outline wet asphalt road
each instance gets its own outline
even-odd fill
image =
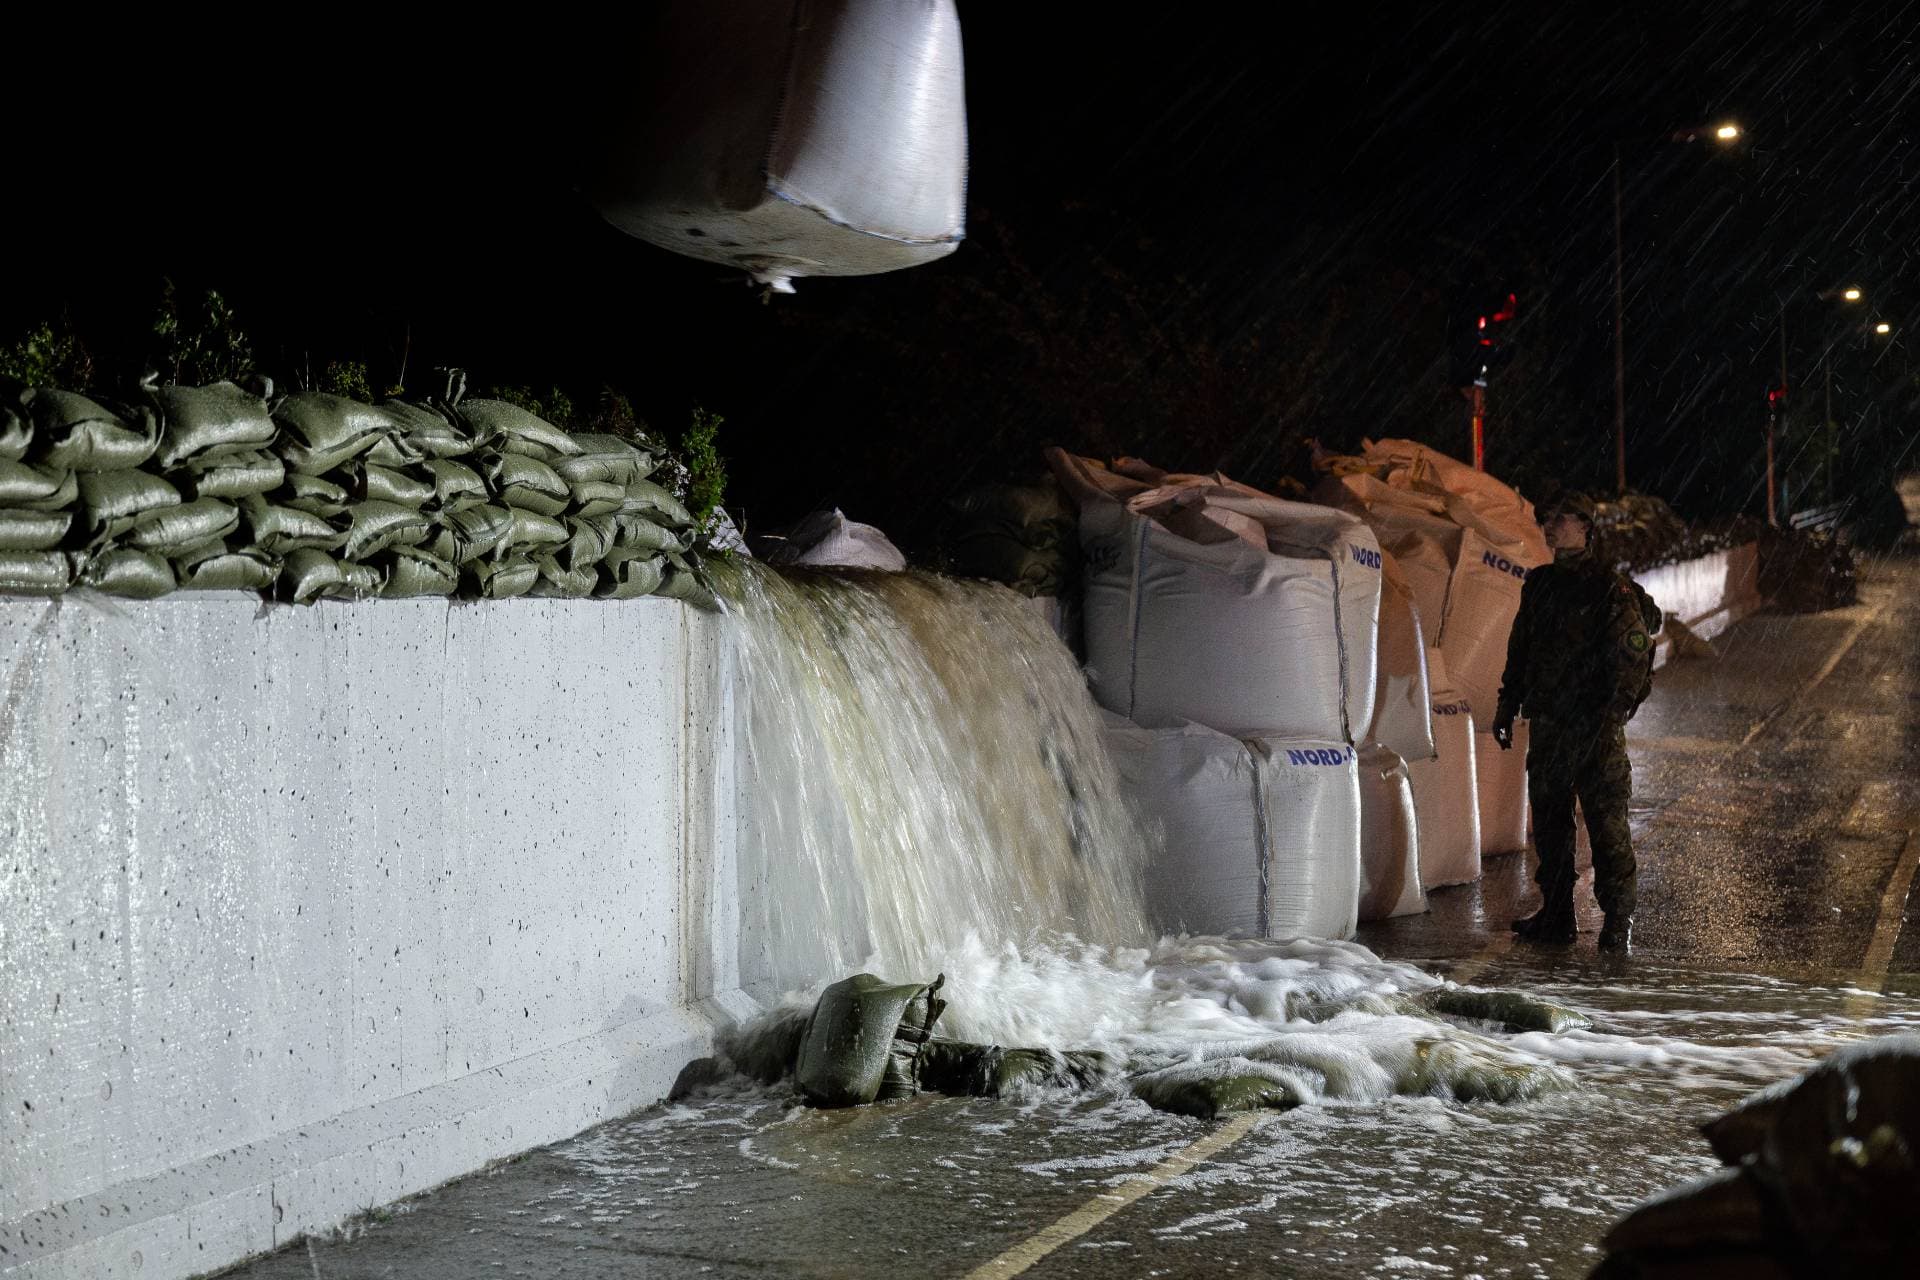
[[[1906,894],[1920,814],[1920,564],[1909,558],[1869,567],[1857,607],[1815,616],[1758,615],[1721,640],[1722,659],[1671,663],[1633,727],[1641,912],[1632,958],[1596,955],[1597,916],[1583,880],[1584,935],[1566,952],[1512,945],[1505,922],[1531,904],[1524,854],[1492,860],[1481,884],[1436,893],[1430,914],[1363,928],[1365,945],[1464,981],[1537,990],[1594,1014],[1575,1093],[1521,1106],[1467,1106],[1426,1099],[1309,1108],[1242,1121],[1200,1123],[1106,1096],[1017,1103],[922,1098],[908,1104],[828,1113],[793,1107],[791,1095],[743,1088],[652,1109],[430,1194],[334,1240],[305,1242],[234,1274],[267,1278],[1019,1275],[1585,1276],[1607,1223],[1646,1194],[1712,1167],[1693,1126],[1748,1091],[1855,1036],[1920,1028],[1920,938]]]

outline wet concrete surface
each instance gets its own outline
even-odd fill
[[[1525,854],[1492,859],[1480,884],[1435,893],[1430,914],[1363,928],[1364,945],[1465,981],[1531,989],[1591,1013],[1593,1032],[1515,1038],[1527,1048],[1577,1065],[1578,1090],[1522,1106],[1466,1105],[1425,1098],[1314,1107],[1265,1117],[1196,1164],[1168,1160],[1225,1124],[1162,1115],[1127,1097],[1050,1097],[1020,1102],[938,1099],[840,1112],[811,1112],[784,1091],[732,1087],[648,1110],[382,1213],[333,1239],[309,1241],[232,1273],[253,1278],[993,1275],[1585,1276],[1607,1224],[1645,1195],[1713,1167],[1693,1126],[1752,1089],[1857,1036],[1920,1028],[1920,946],[1898,875],[1910,874],[1920,793],[1920,564],[1900,559],[1869,568],[1858,607],[1815,616],[1758,615],[1722,638],[1723,658],[1670,664],[1633,727],[1641,912],[1632,958],[1596,954],[1597,915],[1583,879],[1583,938],[1569,950],[1514,945],[1505,923],[1531,907]]]

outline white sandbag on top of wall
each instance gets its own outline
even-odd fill
[[[1480,830],[1476,783],[1475,738],[1471,706],[1445,682],[1444,659],[1435,651],[1429,651],[1429,669],[1436,681],[1432,707],[1436,754],[1431,760],[1408,762],[1414,796],[1423,889],[1473,882],[1480,877]]]
[[[1357,918],[1362,922],[1425,912],[1428,906],[1421,882],[1416,811],[1408,766],[1398,754],[1374,742],[1362,747],[1357,758],[1361,803],[1361,879]]]
[[[1357,767],[1351,747],[1335,742],[1246,742],[1193,723],[1148,730],[1107,712],[1105,741],[1156,839],[1144,880],[1145,898],[1154,927],[1163,931],[1277,937],[1349,937],[1355,929],[1359,878],[1359,803]]]
[[[812,512],[797,524],[767,557],[769,563],[778,566],[863,568],[902,572],[906,566],[905,557],[877,527],[849,520],[838,508]]]
[[[1490,731],[1475,734],[1476,791],[1481,833],[1480,847],[1483,857],[1526,849],[1529,834],[1526,757],[1529,741],[1529,722],[1520,718],[1514,725],[1511,749],[1502,750]]]
[[[963,236],[967,135],[960,27],[953,0],[844,0],[831,6],[767,0],[741,7],[675,0],[629,78],[633,102],[601,140],[601,160],[589,194],[604,217],[622,230],[673,252],[739,267],[776,290],[789,291],[794,277],[882,273],[952,253]]]
[[[1147,486],[1054,448],[1046,457],[1079,509],[1086,574],[1084,625],[1090,681],[1100,703],[1139,724],[1164,727],[1191,720],[1233,735],[1344,740],[1364,732],[1372,717],[1379,582],[1378,544],[1358,519],[1326,508],[1274,498],[1228,482]]]
[[[1393,556],[1414,599],[1427,644],[1437,643],[1440,625],[1446,610],[1448,587],[1459,548],[1461,529],[1447,514],[1447,495],[1392,486],[1367,474],[1349,474],[1324,478],[1312,492],[1315,501],[1360,517],[1374,533],[1383,551]]]
[[[1394,557],[1383,551],[1377,654],[1377,681],[1371,740],[1407,760],[1425,760],[1433,756],[1430,686],[1423,621],[1415,605],[1412,592]]]

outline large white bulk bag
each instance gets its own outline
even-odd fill
[[[1436,754],[1431,760],[1409,762],[1415,805],[1422,886],[1427,889],[1475,881],[1480,877],[1480,833],[1476,786],[1475,737],[1471,708],[1464,698],[1441,683],[1433,694],[1432,712]],[[1429,654],[1429,668],[1432,672],[1442,663],[1433,652]]]
[[[1377,651],[1377,679],[1371,739],[1404,759],[1423,760],[1433,756],[1430,687],[1423,622],[1395,558],[1383,551]]]
[[[870,274],[914,265],[949,254],[963,237],[967,139],[960,27],[953,0],[758,0],[748,5],[672,0],[656,33],[635,52],[632,110],[608,129],[591,195],[604,218],[632,235],[681,254],[738,267],[778,290],[789,291],[796,276]]]
[[[1480,845],[1483,856],[1523,850],[1528,846],[1528,809],[1526,755],[1529,741],[1528,722],[1521,718],[1514,726],[1511,749],[1502,751],[1490,731],[1475,733],[1476,793],[1481,834]]]
[[[1232,485],[1188,484],[1150,489],[1056,449],[1047,458],[1081,511],[1079,526],[1085,561],[1084,627],[1090,683],[1100,704],[1139,724],[1163,728],[1191,720],[1236,736],[1345,740],[1364,731],[1372,717],[1379,587],[1378,546],[1358,519],[1327,508],[1277,499]]]
[[[1512,623],[1517,614],[1525,578],[1533,566],[1542,562],[1520,543],[1498,546],[1473,529],[1463,529],[1438,645],[1445,656],[1454,689],[1468,700],[1478,723],[1490,726],[1495,715]]]
[[[1194,724],[1147,730],[1109,713],[1105,718],[1107,747],[1134,793],[1141,815],[1158,837],[1143,882],[1150,919],[1158,930],[1274,937],[1349,937],[1356,926],[1359,873],[1359,802],[1357,764],[1351,747],[1334,741],[1246,742]]]
[[[1361,883],[1357,917],[1362,922],[1424,912],[1428,906],[1421,882],[1416,811],[1408,767],[1399,755],[1378,744],[1369,743],[1358,754],[1358,773],[1361,801]]]

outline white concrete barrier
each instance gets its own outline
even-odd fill
[[[1691,633],[1703,640],[1712,639],[1759,608],[1763,602],[1758,585],[1758,543],[1747,543],[1698,558],[1634,572],[1632,576],[1654,599],[1663,612],[1678,617]],[[1655,667],[1662,665],[1672,656],[1674,639],[1669,628],[1656,639]]]
[[[0,1268],[11,1277],[179,1277],[210,1270],[660,1099],[683,1063],[709,1049],[713,1008],[739,1007],[731,857],[731,684],[723,622],[671,602],[506,601],[479,606],[420,600],[264,608],[250,596],[179,594],[151,602],[0,600]]]

